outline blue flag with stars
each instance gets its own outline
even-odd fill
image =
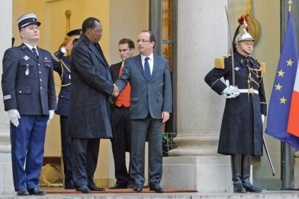
[[[272,93],[270,98],[267,124],[266,133],[282,141],[287,143],[294,148],[299,149],[299,138],[287,132],[289,114],[290,110],[291,101],[294,85],[298,63],[297,41],[294,26],[293,17],[290,11],[288,14],[288,22],[283,45],[278,65],[274,83],[272,90]]]

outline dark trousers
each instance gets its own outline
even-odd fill
[[[95,184],[93,180],[95,171],[97,166],[98,156],[100,143],[100,139],[88,139],[76,138],[72,138],[72,145],[73,149],[72,158],[72,170],[73,178],[76,187],[79,187],[83,185],[90,186],[94,186]]]
[[[21,115],[21,117],[19,120],[19,126],[15,127],[11,122],[10,125],[11,152],[12,160],[12,165],[14,186],[15,190],[36,188],[39,184],[40,174],[43,162],[43,158],[45,137],[46,128],[47,126],[48,116],[35,116]]]
[[[130,131],[129,109],[130,108],[123,107],[119,107],[115,106],[112,110],[113,123],[114,129],[114,137],[115,138],[111,139],[113,155],[114,159],[115,173],[116,183],[120,185],[124,185],[125,186],[131,183],[130,176],[126,166],[126,151],[130,151],[130,138],[131,140]]]
[[[144,173],[145,155],[145,143],[148,139],[149,151],[149,185],[157,183],[159,184],[161,180],[162,176],[162,162],[163,158],[162,153],[162,119],[154,119],[149,116],[146,119],[131,120],[131,143],[130,166],[130,174],[132,179],[134,179],[136,185],[143,185],[145,180]]]
[[[67,190],[68,189],[74,188],[74,183],[72,173],[72,142],[71,138],[68,134],[68,125],[69,123],[68,116],[66,116],[60,115],[60,120],[61,138],[61,142],[62,152],[64,171],[64,186]]]

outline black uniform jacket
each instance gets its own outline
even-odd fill
[[[69,114],[69,104],[71,80],[71,68],[70,61],[69,57],[65,56],[64,56],[57,65],[54,66],[54,70],[59,74],[61,81],[61,85],[60,91],[58,97],[57,109],[56,109],[55,113],[59,115],[68,116]],[[55,53],[56,56],[59,53]]]
[[[39,54],[38,58],[24,43],[21,46],[10,48],[5,51],[3,59],[2,89],[3,91],[5,112],[11,109],[17,109],[21,115],[49,115],[49,110],[55,110],[56,106],[56,99],[54,82],[53,71],[53,64],[56,63],[49,52],[40,48],[37,49]]]
[[[95,44],[90,42],[86,36],[82,34],[72,50],[70,63],[72,67],[71,71],[72,75],[71,82],[70,107],[69,113],[70,129],[70,136],[74,138],[113,138],[112,129],[110,107],[111,105],[110,98],[114,88],[109,69],[109,66],[98,43]]]
[[[258,94],[240,93],[239,97],[226,99],[225,109],[224,111],[219,140],[218,153],[225,154],[241,154],[262,155],[262,137],[263,129],[262,125],[261,114],[266,115],[267,110],[266,105],[266,100],[260,64],[256,60],[251,57],[245,57],[236,52],[234,57],[235,83],[239,89],[245,89],[252,88],[258,92]],[[219,79],[222,77],[232,83],[232,58],[230,56],[224,59],[225,63],[225,69],[214,68],[206,75],[205,80],[208,85],[217,93],[220,95],[226,87],[225,83]]]

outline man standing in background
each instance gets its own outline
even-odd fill
[[[131,89],[130,83],[128,83],[118,97],[114,98],[114,103],[112,106],[112,112],[114,132],[114,137],[111,141],[114,160],[115,172],[116,184],[110,189],[120,189],[124,188],[131,187],[133,183],[130,177],[130,175],[126,166],[126,151],[130,152],[130,138],[131,140],[130,130],[129,109],[130,105]],[[124,38],[119,41],[118,47],[120,56],[122,60],[121,62],[114,64],[110,66],[110,70],[113,82],[117,80],[122,73],[124,64],[124,62],[127,58],[132,57],[134,52],[135,46],[133,41],[127,38]]]
[[[65,189],[75,189],[72,172],[72,142],[68,132],[69,120],[68,121],[69,109],[69,103],[71,84],[71,73],[70,56],[62,56],[66,53],[71,51],[74,45],[79,38],[81,33],[81,29],[76,29],[66,33],[70,40],[67,40],[67,43],[63,44],[61,48],[54,54],[57,59],[60,63],[54,66],[54,70],[59,74],[61,80],[60,91],[58,98],[57,108],[55,112],[56,114],[60,115],[61,144],[63,161],[64,175],[64,185]],[[63,58],[59,60],[60,56]]]

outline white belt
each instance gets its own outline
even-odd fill
[[[259,94],[258,90],[256,90],[252,88],[248,89],[239,89],[237,90],[241,93],[257,94]]]

